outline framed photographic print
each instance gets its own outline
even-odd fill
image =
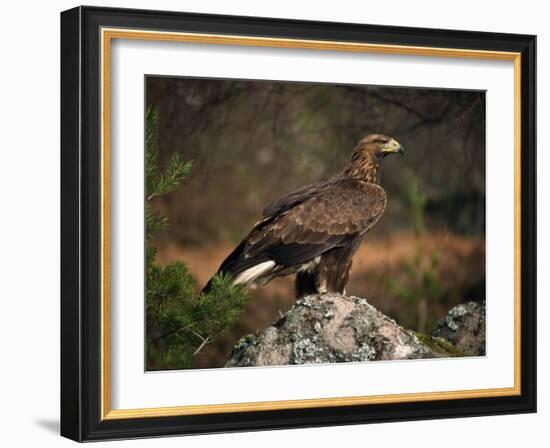
[[[76,441],[536,412],[535,36],[87,7],[80,7],[61,13],[61,119],[62,223],[61,434]]]

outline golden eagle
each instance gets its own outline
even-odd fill
[[[367,232],[376,224],[386,207],[386,193],[379,185],[379,169],[381,160],[387,155],[396,153],[403,154],[403,147],[395,139],[377,133],[363,138],[354,149],[350,162],[341,172],[325,182],[320,182],[305,186],[277,200],[263,211],[263,217],[223,262],[217,272],[231,276],[234,283],[249,286],[262,285],[277,277],[296,273],[296,292],[298,297],[307,294],[334,292],[344,293],[352,263],[352,258]],[[211,285],[211,279],[202,291],[207,292]]]

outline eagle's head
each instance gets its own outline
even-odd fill
[[[393,138],[382,134],[370,134],[362,139],[357,145],[354,150],[351,160],[342,173],[343,176],[361,179],[370,182],[378,183],[379,179],[379,165],[381,160],[389,154],[404,154],[403,146]]]
[[[404,149],[402,145],[393,138],[382,134],[370,134],[360,141],[355,149],[354,154],[361,158],[363,157],[368,158],[369,156],[379,160],[390,154],[397,154],[404,155]]]

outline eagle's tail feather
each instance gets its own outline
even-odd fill
[[[264,273],[270,270],[275,266],[275,262],[271,261],[267,256],[261,255],[256,257],[248,258],[244,258],[244,247],[247,241],[242,241],[224,261],[221,265],[216,274],[223,274],[230,277],[235,284],[246,284],[253,281]],[[211,290],[214,276],[207,283],[200,294],[206,294]]]

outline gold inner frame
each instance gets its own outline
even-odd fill
[[[521,268],[520,264],[521,204],[521,53],[507,52],[362,43],[293,39],[150,31],[131,29],[101,28],[101,215],[101,398],[101,419],[120,419],[270,410],[299,409],[323,407],[473,398],[521,395],[521,323],[520,319],[521,305]],[[514,260],[514,387],[468,390],[325,398],[218,404],[126,409],[111,409],[110,368],[110,155],[110,51],[112,39],[122,39],[248,46],[377,53],[422,56],[448,57],[513,61],[514,66]]]

